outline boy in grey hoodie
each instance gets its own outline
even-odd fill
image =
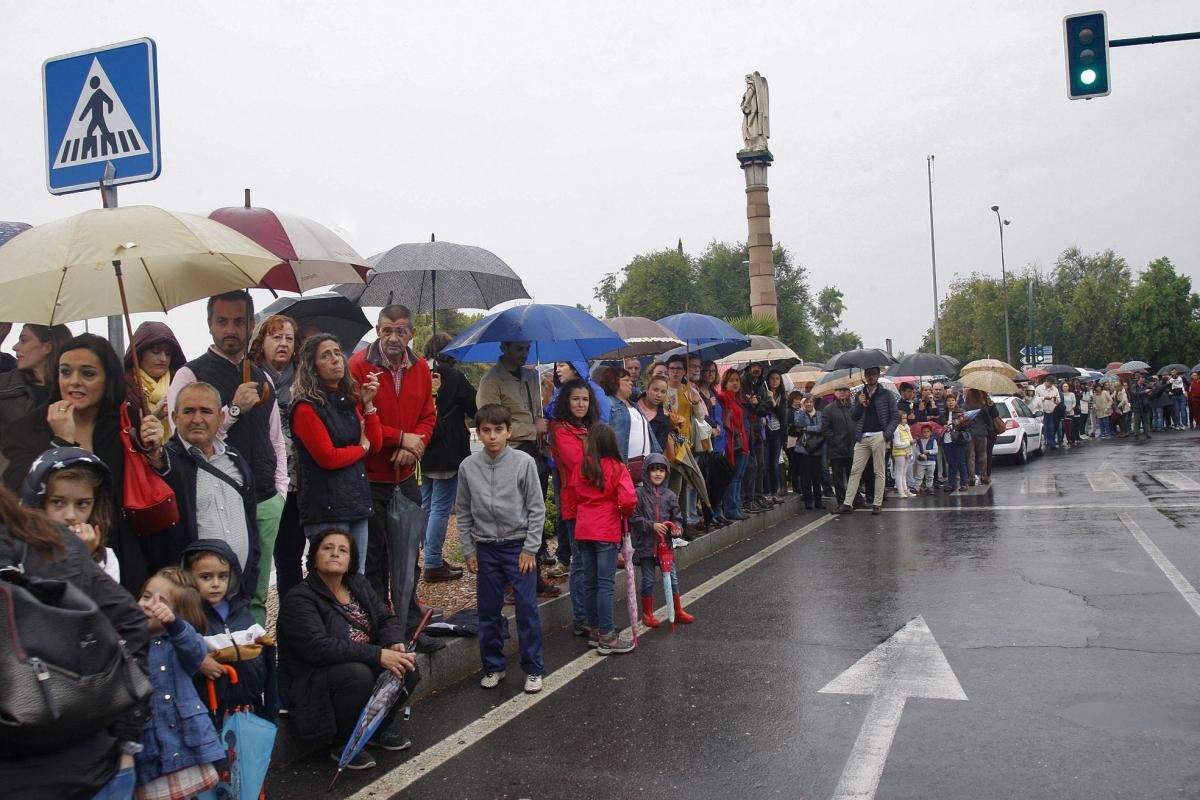
[[[480,651],[484,675],[480,685],[486,689],[495,688],[505,677],[505,658],[503,652],[503,633],[507,623],[503,615],[505,585],[511,584],[514,595],[521,665],[526,675],[525,691],[532,694],[541,690],[544,667],[542,656],[542,634],[537,604],[537,559],[546,511],[534,457],[507,445],[511,434],[511,413],[503,405],[489,404],[479,408],[475,418],[477,434],[485,449],[469,456],[459,467],[455,512],[466,568],[476,575]]]

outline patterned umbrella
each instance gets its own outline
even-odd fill
[[[973,360],[960,368],[960,375],[979,370],[984,370],[998,373],[1014,379],[1021,371],[1006,362],[997,359],[989,358]]]
[[[601,355],[599,359],[613,359],[636,358],[658,355],[682,346],[684,343],[668,329],[656,321],[643,317],[623,316],[604,320],[602,322],[626,342],[626,346]]]
[[[355,282],[361,284],[369,269],[367,261],[335,233],[319,223],[303,217],[275,212],[264,208],[255,208],[250,206],[250,189],[245,189],[245,206],[220,208],[212,212],[208,217],[240,232],[275,255],[283,262],[269,272],[259,285],[263,288],[301,293],[311,289],[343,282]]]
[[[33,226],[22,222],[4,221],[0,221],[0,245],[2,245],[18,234],[31,228]]]

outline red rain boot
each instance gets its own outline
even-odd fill
[[[641,597],[642,617],[642,623],[649,628],[658,628],[661,624],[656,618],[654,614],[654,597]]]
[[[674,600],[675,622],[683,624],[689,624],[695,621],[695,617],[684,610],[681,603],[681,597],[679,593],[674,593]]]

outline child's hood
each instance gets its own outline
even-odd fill
[[[43,452],[33,463],[21,487],[20,500],[22,505],[32,508],[43,508],[49,478],[53,472],[82,464],[87,466],[100,475],[102,484],[100,491],[106,492],[111,491],[111,472],[105,463],[92,453],[78,447],[57,447]]]
[[[243,580],[242,567],[238,558],[226,541],[215,539],[200,539],[187,546],[184,550],[181,561],[181,567],[190,572],[192,563],[203,553],[215,553],[230,565],[230,583],[225,600],[232,602],[236,599],[250,600],[244,591]]]

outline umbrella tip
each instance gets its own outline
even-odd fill
[[[431,233],[430,240],[431,242],[435,242],[436,240],[435,234]]]
[[[342,773],[343,770],[340,766],[338,769],[326,790],[327,793],[332,791],[334,785]]]
[[[249,188],[244,188],[244,204],[246,208],[251,208],[251,196]]]

